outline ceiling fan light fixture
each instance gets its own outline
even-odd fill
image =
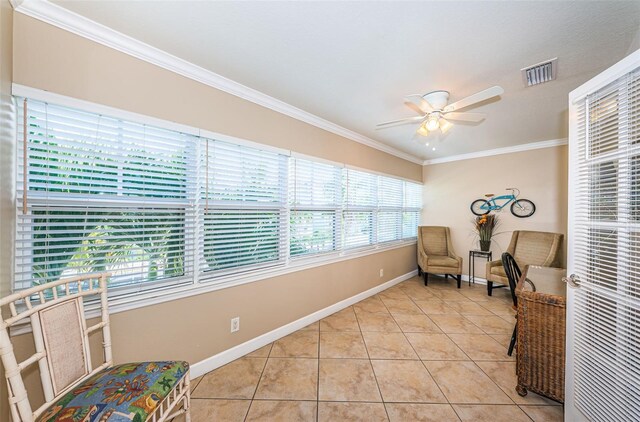
[[[429,131],[426,126],[426,123],[423,123],[416,132],[420,135],[425,137],[429,135]]]
[[[438,116],[436,115],[431,115],[427,118],[425,126],[427,130],[432,131],[434,131],[438,129],[440,125]]]
[[[445,134],[452,126],[453,128],[453,124],[443,118],[440,118],[439,121],[439,126],[442,133],[443,134]]]

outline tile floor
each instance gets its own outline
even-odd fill
[[[458,291],[453,280],[432,277],[428,287],[415,277],[330,316],[205,375],[192,382],[192,418],[193,422],[208,421],[432,421],[551,422],[563,420],[563,407],[532,392],[521,398],[515,391],[515,362],[506,353],[515,319],[507,289],[494,290],[494,297],[487,297],[485,285],[464,285]]]

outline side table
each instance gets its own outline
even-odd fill
[[[481,257],[486,258],[487,262],[490,262],[492,259],[492,251],[470,250],[469,253],[469,286],[473,280],[475,284],[475,257]]]

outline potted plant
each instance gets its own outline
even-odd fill
[[[480,250],[485,252],[490,250],[491,240],[495,230],[498,225],[498,217],[494,214],[484,214],[486,215],[479,216],[474,219],[474,227],[475,231],[479,238]]]

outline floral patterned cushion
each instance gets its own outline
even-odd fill
[[[158,405],[173,389],[182,378],[187,374],[189,367],[187,362],[177,361],[161,361],[156,362],[128,363],[107,368],[84,381],[64,395],[47,409],[36,421],[41,422],[101,422],[105,421],[114,422],[128,421],[143,422],[154,412]]]

